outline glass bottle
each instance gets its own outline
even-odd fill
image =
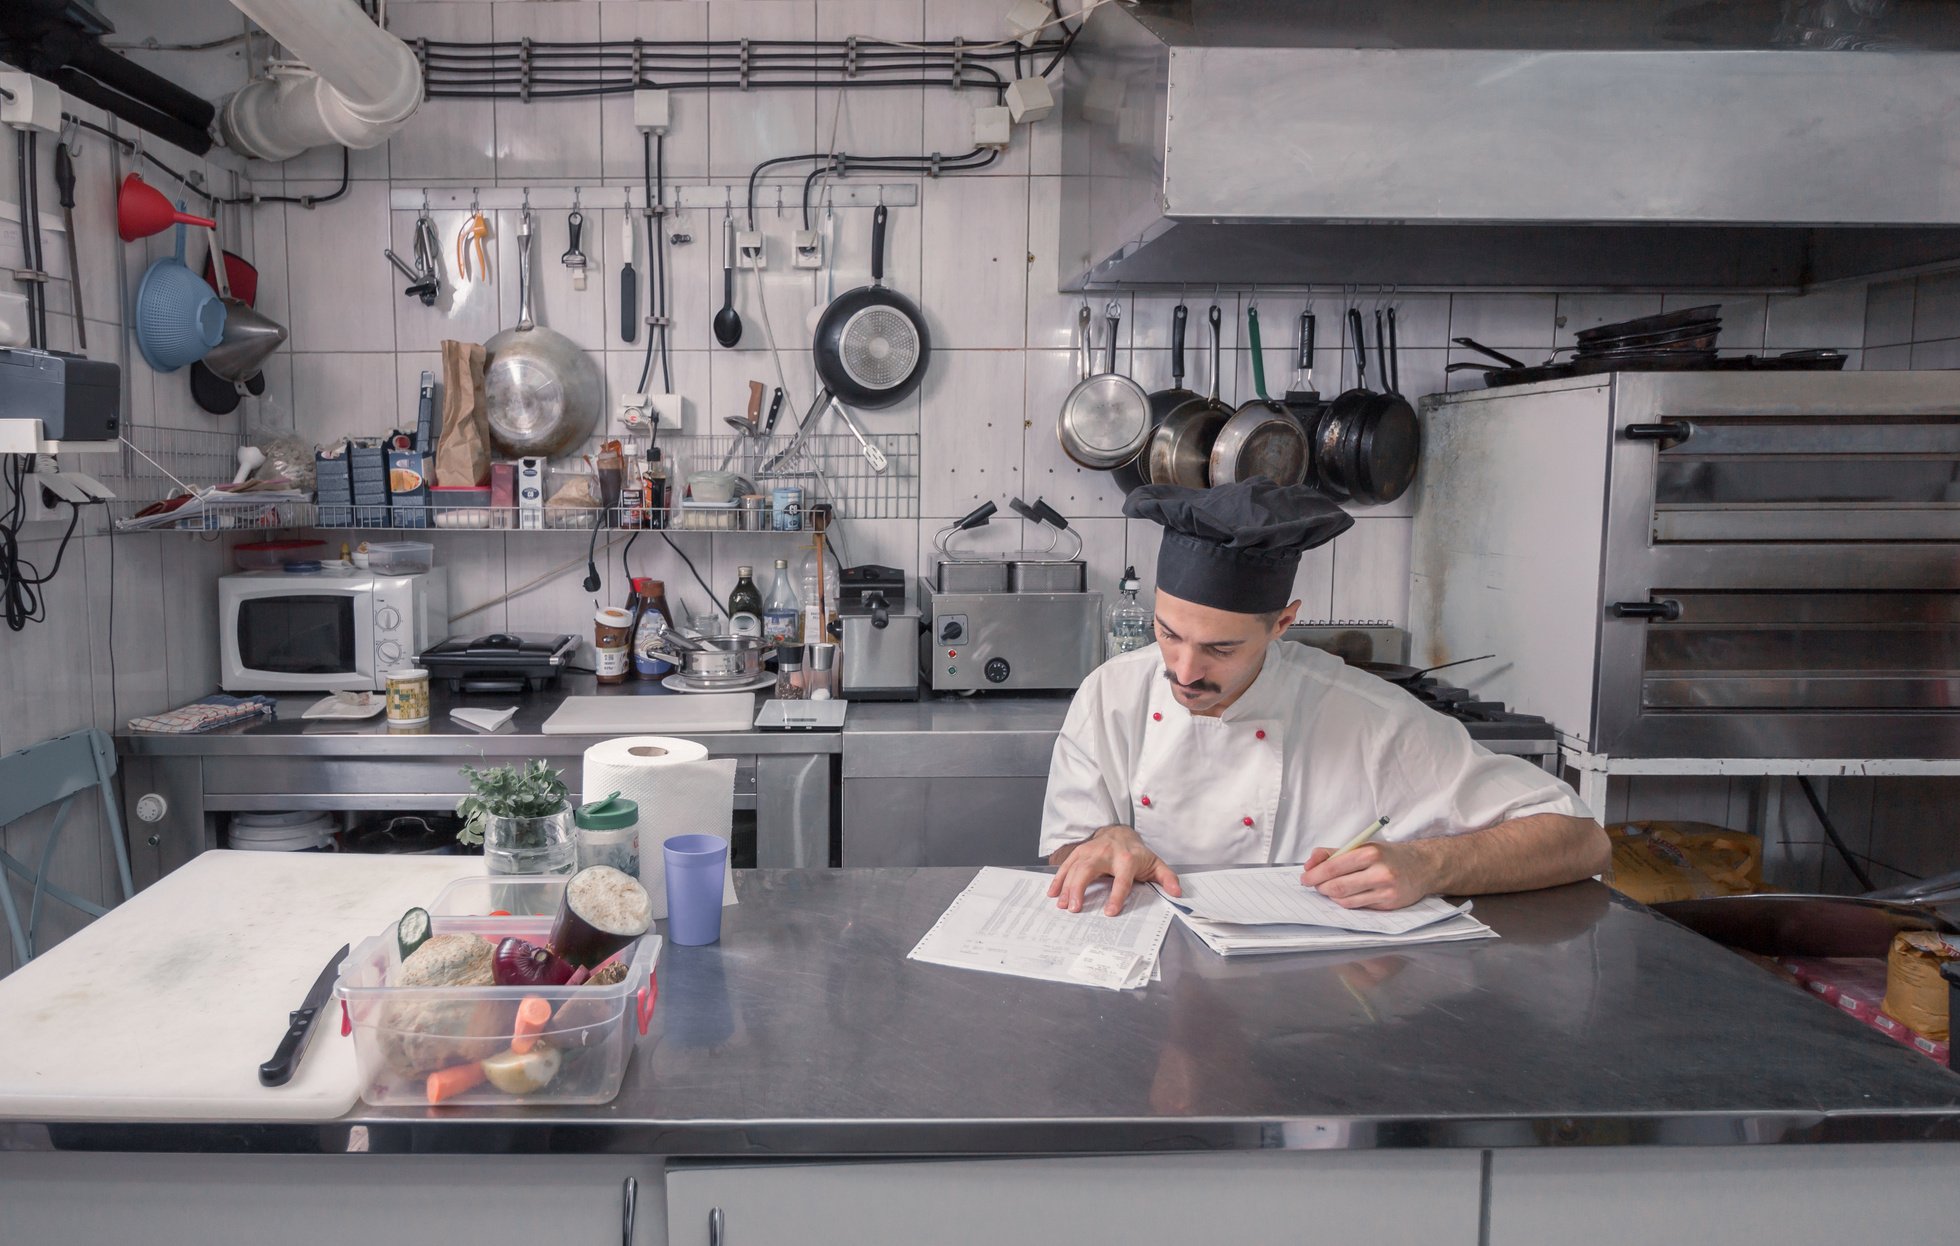
[[[800,643],[801,639],[802,615],[801,603],[791,586],[786,559],[776,559],[775,564],[775,578],[772,590],[763,608],[763,635],[770,644]]]
[[[643,509],[646,521],[644,527],[657,529],[669,527],[667,512],[669,472],[659,447],[653,447],[650,452],[644,480]]]
[[[762,637],[763,600],[753,578],[753,568],[745,565],[738,567],[738,581],[728,601],[727,611],[731,633],[737,636]]]
[[[665,597],[663,581],[636,577],[633,582],[636,592],[641,600],[641,608],[635,630],[633,653],[634,672],[641,679],[660,679],[673,672],[673,666],[655,655],[664,632],[673,628],[673,617]]]
[[[1140,582],[1134,567],[1127,567],[1119,583],[1119,599],[1109,607],[1106,636],[1106,656],[1111,657],[1147,646],[1152,642],[1152,614],[1138,602]]]

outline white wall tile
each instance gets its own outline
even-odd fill
[[[672,349],[705,350],[712,346],[711,321],[720,300],[720,215],[691,211],[669,216],[661,228],[669,241],[658,264],[648,250],[645,219],[635,211],[632,261],[635,273],[637,322],[632,344],[620,338],[619,312],[621,271],[627,258],[622,231],[624,211],[616,207],[586,212],[589,224],[598,226],[597,238],[583,246],[588,257],[594,257],[599,273],[588,276],[588,286],[599,286],[609,319],[607,350],[642,349],[651,330],[644,322],[652,306],[656,268],[664,264]],[[586,202],[597,205],[619,202],[613,188],[588,191]],[[670,239],[678,233],[693,240],[676,245]]]
[[[1802,296],[1773,296],[1769,297],[1765,342],[1767,350],[1827,348],[1855,348],[1863,346],[1867,296],[1864,284],[1845,284],[1828,287]]]
[[[759,160],[816,150],[815,90],[785,88],[749,92],[715,91],[708,99],[710,173],[718,177],[746,177]],[[813,0],[717,0],[709,6],[709,38],[718,41],[743,40],[806,40],[815,37],[815,5]]]
[[[1916,286],[1916,281],[1908,280],[1872,284],[1867,291],[1863,343],[1867,348],[1908,343],[1912,340]]]
[[[1936,341],[1915,343],[1911,348],[1911,367],[1915,369],[1930,369],[1943,370],[1960,369],[1960,339],[1950,338]]]
[[[921,391],[921,514],[930,517],[958,517],[984,501],[993,501],[1005,512],[1007,499],[1016,495],[1022,486],[1025,359],[1022,351],[937,350]]]
[[[601,38],[609,42],[635,39],[697,41],[708,38],[708,5],[687,0],[662,0],[658,3],[644,3],[639,0],[607,0],[599,5]],[[709,93],[693,90],[672,90],[669,94],[671,128],[664,142],[664,168],[669,179],[707,175]],[[639,182],[643,176],[644,148],[640,132],[634,127],[632,95],[621,93],[600,100],[601,171],[606,178]]]
[[[954,179],[928,182],[923,198],[923,266],[920,295],[935,345],[958,350],[1020,348],[1025,341],[1028,185],[1024,179],[994,178]]]
[[[1921,342],[1960,337],[1960,273],[1947,273],[1919,278],[1917,282],[1911,341]]]
[[[962,90],[932,89],[924,93],[924,140],[926,150],[953,154],[972,149],[972,109],[998,104],[998,95],[977,85]],[[925,36],[935,41],[961,37],[971,42],[992,42],[1006,37],[1001,18],[1004,9],[971,0],[925,0]],[[988,172],[1009,177],[1025,175],[1029,169],[1029,126],[1015,126],[1011,147]]]
[[[496,170],[499,180],[508,183],[526,178],[550,177],[565,167],[589,169],[599,166],[601,135],[599,98],[500,100],[494,102]],[[552,3],[508,2],[494,3],[492,26],[496,40],[589,41],[600,38],[599,5],[588,0],[556,0]]]
[[[487,183],[496,177],[496,107],[491,100],[427,99],[389,143],[389,175],[399,181],[479,179]],[[389,18],[392,32],[409,41],[420,37],[454,41],[484,41],[493,37],[492,5],[488,3],[419,3],[394,6]]]
[[[393,354],[324,353],[296,353],[290,356],[294,406],[299,434],[318,444],[350,437],[381,436],[399,427],[398,378]]]
[[[381,254],[384,239],[391,237],[386,184],[356,181],[340,201],[310,211],[294,204],[285,208],[289,268],[286,283],[291,349],[314,351],[386,351],[395,348],[394,315],[399,275]],[[326,191],[327,184],[300,184],[307,191]]]
[[[1911,368],[1914,348],[1910,343],[1891,346],[1874,348],[1869,346],[1862,353],[1861,370],[1872,371],[1882,371],[1905,370]]]
[[[1332,617],[1337,620],[1383,620],[1398,626],[1406,626],[1409,579],[1409,537],[1412,520],[1399,518],[1362,518],[1333,542]]]
[[[867,92],[826,90],[817,92],[815,144],[811,150],[875,154],[918,154],[924,152],[923,88],[882,88]],[[822,41],[841,41],[854,35],[917,42],[925,36],[924,6],[921,0],[819,0],[816,12],[816,37]]]
[[[1450,336],[1466,336],[1498,349],[1553,346],[1555,341],[1556,297],[1551,295],[1521,294],[1464,294],[1451,297]],[[1372,341],[1373,324],[1370,318],[1365,327]]]

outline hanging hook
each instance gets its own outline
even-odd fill
[[[473,214],[480,212],[480,200],[479,189],[473,186],[471,189],[471,196],[470,207]]]
[[[421,205],[420,212],[422,216],[427,216],[430,210],[430,202],[428,190],[425,187],[421,189]]]
[[[784,215],[784,191],[783,186],[779,183],[776,188],[777,192],[776,199],[776,214],[779,219]]]
[[[582,188],[576,185],[574,187],[574,196],[572,208],[572,212],[578,212],[581,207]]]
[[[529,188],[527,186],[522,189],[522,198],[521,207],[525,212],[529,212],[531,207],[529,196]]]

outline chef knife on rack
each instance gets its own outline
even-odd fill
[[[270,1087],[284,1085],[292,1079],[309,1045],[320,1013],[332,994],[341,964],[350,952],[351,945],[344,944],[329,961],[310,987],[299,1008],[289,1014],[289,1025],[271,1059],[260,1066],[258,1071],[261,1084]]]
[[[54,160],[54,173],[64,221],[64,235],[68,258],[68,274],[71,291],[76,347],[77,351],[86,351],[87,347],[81,276],[79,270],[74,216],[76,183],[70,134],[64,132],[56,148]]]

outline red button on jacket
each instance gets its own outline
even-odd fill
[[[1243,820],[1243,824],[1248,827],[1254,826],[1254,819],[1250,817],[1245,817]]]
[[[1161,722],[1162,716],[1161,712],[1153,712],[1153,720]]]
[[[1141,805],[1148,807],[1152,804],[1149,797],[1143,796],[1140,800]]]
[[[1264,740],[1266,737],[1266,733],[1262,730],[1258,730],[1255,734],[1257,740]]]

